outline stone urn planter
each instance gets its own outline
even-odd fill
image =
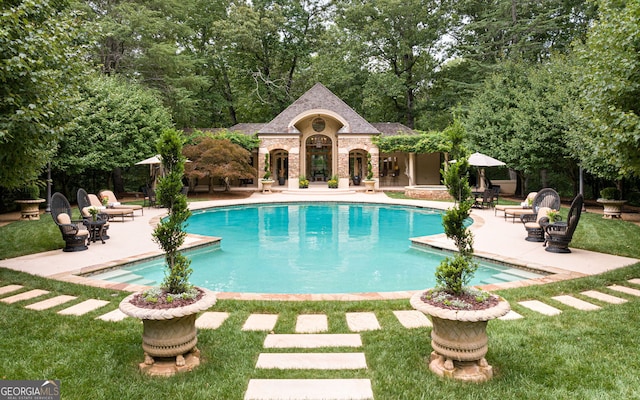
[[[274,182],[274,180],[264,180],[264,179],[261,181],[262,185],[262,193],[264,194],[268,194],[272,193],[272,186]]]
[[[432,372],[440,376],[471,382],[483,382],[492,378],[493,374],[492,368],[487,362],[485,358],[488,348],[488,338],[486,332],[487,321],[503,316],[510,311],[510,304],[500,296],[498,304],[485,310],[456,310],[441,308],[422,301],[422,291],[411,297],[410,302],[413,308],[431,317],[433,326],[431,334],[431,343],[433,351],[430,356],[429,367]]]
[[[200,362],[200,351],[196,348],[197,340],[197,332],[195,324],[197,313],[208,309],[216,303],[216,297],[214,293],[206,289],[199,288],[203,293],[202,297],[194,303],[185,306],[166,309],[153,309],[140,307],[130,302],[139,293],[133,293],[121,301],[119,308],[126,315],[142,320],[143,324],[142,346],[145,356],[145,361],[139,365],[140,369],[150,375],[171,376],[178,372],[189,371],[198,366]]]
[[[364,192],[369,193],[375,193],[375,185],[376,181],[374,180],[364,180],[363,183],[364,181],[366,191]]]
[[[626,204],[626,200],[616,200],[610,199],[598,198],[596,201],[600,204],[602,204],[604,208],[603,214],[603,218],[610,219],[621,219],[622,209],[623,205]]]
[[[40,218],[39,205],[45,201],[45,199],[27,199],[23,200],[15,200],[15,203],[19,204],[21,209],[21,220],[39,220]]]

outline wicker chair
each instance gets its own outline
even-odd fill
[[[476,197],[473,206],[475,208],[489,208],[493,206],[494,193],[493,189],[489,189],[487,188],[482,194],[481,196]]]
[[[520,219],[523,224],[530,222],[537,222],[538,218],[538,212],[541,207],[546,207],[552,210],[559,210],[560,208],[561,202],[559,194],[554,190],[550,188],[544,188],[537,193],[533,200],[530,213],[522,214],[520,215]],[[518,210],[513,210],[509,212],[517,212]],[[519,210],[522,211],[527,211],[525,210]],[[505,211],[506,213],[510,211]]]
[[[88,208],[92,206],[87,193],[84,189],[80,188],[77,192],[77,202],[79,211],[81,216],[85,219],[91,218]],[[107,232],[109,228],[109,222],[108,222],[110,218],[108,214],[103,211],[105,210],[100,210],[97,215],[97,219],[106,221],[103,227],[102,239],[109,239]]]
[[[525,240],[533,242],[545,242],[544,236],[545,237],[544,227],[549,223],[549,219],[547,213],[552,210],[548,207],[540,207],[538,210],[535,221],[532,221],[524,223],[525,228],[527,232],[527,236]]]
[[[546,234],[545,239],[546,251],[557,253],[570,253],[568,246],[570,243],[580,218],[583,206],[583,197],[580,193],[572,202],[566,222],[553,223],[546,226],[544,230]]]
[[[89,194],[82,188],[77,191],[77,200],[80,211],[83,218],[88,218],[90,215],[87,209],[92,206],[100,209],[99,215],[103,215],[103,218],[107,218],[113,221],[115,217],[121,217],[123,222],[126,217],[134,218],[133,209],[127,208],[117,209],[104,207],[96,195],[92,194]]]
[[[52,195],[51,202],[51,214],[54,221],[60,230],[65,244],[63,251],[67,252],[71,252],[87,250],[87,241],[89,237],[89,231],[80,225],[82,221],[72,221],[72,214],[70,205],[65,196],[57,192]]]

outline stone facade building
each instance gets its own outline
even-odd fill
[[[333,177],[338,177],[339,188],[357,187],[367,174],[367,154],[371,155],[372,172],[378,188],[423,185],[440,185],[441,153],[425,154],[401,153],[381,154],[372,139],[379,135],[416,134],[413,130],[399,123],[370,123],[319,82],[311,88],[270,122],[261,124],[238,124],[228,129],[258,136],[261,142],[253,161],[258,171],[258,178],[263,178],[266,160],[273,180],[288,190],[297,190],[300,176],[307,177],[312,184],[326,181]],[[260,189],[261,181],[257,178],[252,184]]]

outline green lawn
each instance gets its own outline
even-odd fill
[[[406,329],[399,324],[391,311],[411,308],[407,300],[356,302],[292,302],[220,301],[211,311],[229,311],[230,317],[218,330],[200,330],[198,346],[203,353],[203,364],[193,372],[166,379],[146,377],[138,371],[137,364],[143,360],[140,322],[132,319],[119,322],[104,322],[94,317],[116,308],[125,293],[49,280],[0,268],[0,285],[19,284],[28,289],[45,289],[51,292],[47,297],[63,294],[78,296],[77,302],[90,298],[106,299],[111,303],[103,309],[81,317],[61,316],[55,313],[64,306],[44,311],[24,309],[24,304],[0,304],[1,337],[0,380],[60,379],[63,399],[242,399],[250,378],[371,378],[375,399],[603,399],[640,398],[640,336],[637,332],[640,299],[610,291],[606,286],[613,284],[628,284],[627,279],[640,278],[640,264],[590,277],[551,284],[499,291],[524,319],[509,321],[492,321],[489,325],[490,345],[487,360],[494,366],[495,379],[480,385],[443,380],[430,373],[425,361],[431,351],[429,329]],[[242,325],[250,313],[279,313],[275,333],[293,333],[297,315],[304,313],[327,313],[331,333],[348,333],[344,313],[354,311],[373,311],[384,329],[362,334],[368,370],[346,371],[275,371],[254,369],[266,332],[241,332]],[[624,221],[608,221],[595,214],[585,214],[581,220],[572,246],[640,258],[640,227]],[[27,252],[53,245],[59,234],[50,217],[44,216],[40,222],[17,222],[0,228],[0,259]],[[629,299],[625,304],[611,305],[589,299],[603,307],[597,311],[576,311],[549,298],[561,294],[579,295],[584,290],[598,290]],[[564,311],[561,315],[550,317],[541,315],[519,306],[517,301],[539,299]]]

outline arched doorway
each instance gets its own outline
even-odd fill
[[[306,142],[306,170],[308,178],[312,181],[326,181],[332,174],[332,140],[328,136],[318,134],[309,137]]]

